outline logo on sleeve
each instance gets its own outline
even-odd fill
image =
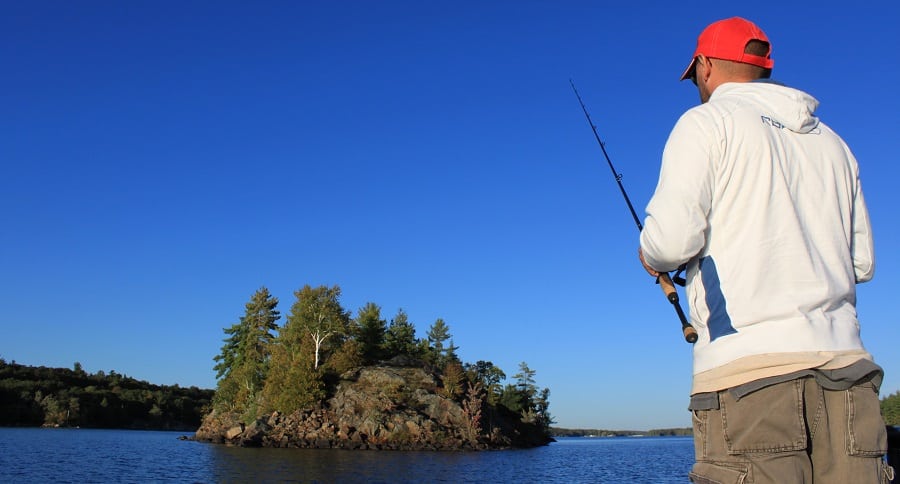
[[[762,122],[767,125],[770,126],[780,129],[784,129],[784,125],[778,121],[767,116],[761,116]]]

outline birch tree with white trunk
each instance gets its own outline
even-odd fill
[[[323,359],[323,353],[329,346],[338,346],[348,333],[350,325],[350,313],[343,308],[339,301],[341,291],[338,286],[329,287],[321,286],[314,288],[306,284],[301,290],[294,292],[297,299],[291,309],[291,313],[288,317],[288,324],[300,328],[309,335],[313,343],[314,349],[313,361],[314,369],[318,369]]]

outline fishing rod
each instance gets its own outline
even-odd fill
[[[679,301],[679,297],[675,286],[668,272],[661,272],[657,278],[657,282],[660,286],[667,299],[672,305],[676,312],[682,325],[682,329],[685,340],[689,343],[696,343],[698,336],[696,330],[688,321],[682,308]],[[571,78],[570,83],[603,154],[623,196],[637,227],[640,233],[643,228],[639,218],[627,194],[622,181],[622,175],[616,171],[594,124]]]

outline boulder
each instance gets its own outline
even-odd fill
[[[240,435],[243,431],[244,430],[242,426],[235,426],[228,429],[225,434],[225,438],[229,440],[235,439],[236,437]]]
[[[265,437],[267,437],[270,427],[267,422],[270,418],[260,418],[253,422],[245,428],[241,435],[240,445],[248,447],[260,447],[262,444]]]

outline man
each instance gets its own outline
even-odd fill
[[[691,410],[693,415],[696,461],[689,476],[694,482],[815,483],[884,482],[893,472],[883,461],[887,437],[877,398],[883,373],[861,343],[855,307],[855,284],[871,280],[874,268],[873,241],[855,159],[843,140],[813,114],[819,102],[806,93],[767,80],[773,66],[769,39],[755,24],[739,17],[711,23],[699,36],[696,51],[681,80],[691,79],[699,90],[701,105],[690,109],[678,120],[665,146],[658,186],[649,204],[638,256],[652,277],[685,265],[692,323],[700,336],[694,348]]]

